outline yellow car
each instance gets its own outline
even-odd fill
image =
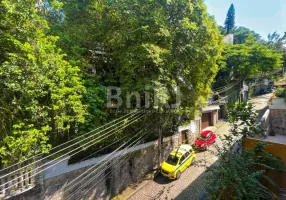
[[[192,164],[193,164],[196,157],[196,155],[194,151],[190,145],[181,145],[181,146],[173,150],[168,157],[166,161],[164,161],[161,165],[161,174],[164,176],[169,178],[170,179],[179,179],[183,171]]]

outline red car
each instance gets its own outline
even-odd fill
[[[195,141],[195,147],[199,149],[203,149],[206,150],[208,146],[209,146],[215,142],[216,138],[216,136],[214,132],[210,130],[204,130],[206,131],[202,131],[200,135]]]

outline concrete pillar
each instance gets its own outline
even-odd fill
[[[11,189],[13,188],[7,188],[9,187],[13,184],[10,183],[12,182],[8,183],[11,179],[12,181],[11,177],[7,176],[9,177],[6,177],[6,183],[7,181],[6,188],[6,194],[7,196],[11,195]]]
[[[19,177],[19,188],[22,189],[23,189],[24,184],[23,183],[23,174],[24,173],[20,172]]]
[[[5,195],[5,190],[6,192],[5,188],[7,188],[5,186],[7,185],[5,185],[0,188],[1,192],[3,195],[4,197]],[[0,181],[1,186],[2,185],[6,183],[5,178],[2,178]]]

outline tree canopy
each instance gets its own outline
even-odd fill
[[[146,86],[152,89],[159,88],[165,88],[166,90],[158,90],[165,102],[172,101],[172,95],[175,87],[180,87],[182,91],[182,109],[192,114],[207,97],[209,88],[218,69],[216,62],[220,57],[222,49],[222,39],[219,33],[218,28],[213,18],[208,15],[203,1],[199,0],[191,2],[187,1],[139,1],[133,0],[122,2],[101,0],[88,2],[69,1],[65,3],[63,9],[65,16],[64,22],[59,22],[53,29],[57,35],[64,35],[59,42],[62,48],[69,45],[74,45],[70,49],[77,50],[76,54],[72,53],[72,60],[83,59],[94,76],[98,77],[99,85],[113,85],[121,87],[123,96],[128,92],[134,91],[143,92]]]
[[[66,137],[71,127],[78,123],[84,123],[85,108],[81,101],[84,89],[80,75],[80,68],[71,66],[64,58],[65,54],[55,45],[59,37],[49,36],[45,34],[49,27],[47,22],[39,13],[39,9],[34,1],[17,1],[3,0],[0,4],[0,15],[1,19],[0,26],[0,95],[0,111],[1,121],[0,125],[1,135],[1,144],[0,153],[3,163],[9,164],[14,163],[40,152],[47,152],[52,144],[58,143],[62,137]]]
[[[272,49],[268,47],[264,44],[259,42],[255,39],[253,35],[249,35],[244,43],[240,44],[226,45],[223,52],[223,58],[221,64],[221,72],[217,75],[223,77],[217,77],[217,79],[224,77],[224,79],[241,78],[250,78],[262,76],[266,76],[276,70],[281,68],[283,64],[283,55],[279,51]]]
[[[249,35],[252,35],[256,40],[257,41],[262,41],[261,36],[257,33],[256,32],[249,29],[245,27],[239,26],[241,27],[236,27],[233,29],[234,37],[234,44],[240,44],[245,43],[247,38],[248,38]]]
[[[20,1],[3,0],[0,4],[1,26],[0,49],[0,64],[1,88],[0,109],[1,121],[0,128],[2,132],[0,153],[3,162],[9,164],[17,162],[40,152],[47,152],[51,146],[59,144],[115,118],[121,115],[109,113],[106,107],[106,86],[117,86],[121,88],[123,98],[129,93],[135,91],[143,95],[146,89],[157,92],[161,99],[160,108],[164,108],[165,102],[174,103],[176,90],[180,88],[182,101],[177,114],[186,114],[193,118],[208,97],[210,90],[210,86],[218,70],[217,62],[221,55],[223,45],[221,36],[214,19],[208,15],[203,0],[187,1],[152,1],[146,0],[110,1],[104,0],[78,1],[74,0],[68,1],[55,0],[45,1]],[[168,126],[173,127],[177,121],[172,121]]]

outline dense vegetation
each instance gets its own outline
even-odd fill
[[[175,94],[178,87],[181,92],[181,105],[171,116],[164,114],[160,123],[165,124],[164,133],[171,134],[178,115],[186,115],[192,118],[208,97],[210,90],[210,86],[218,70],[217,62],[221,55],[222,47],[222,37],[213,18],[209,16],[202,0],[188,1],[139,1],[135,0],[123,1],[92,0],[88,1],[36,1],[32,0],[23,2],[8,0],[3,0],[0,5],[1,23],[0,53],[1,99],[1,149],[0,153],[3,163],[11,164],[40,152],[48,152],[50,145],[55,146],[95,128],[104,123],[122,115],[118,112],[111,112],[106,106],[106,86],[117,86],[121,88],[124,102],[127,93],[136,91],[143,95],[147,87],[151,93],[156,91],[161,101],[154,109],[164,110],[167,102],[171,104],[175,101]],[[130,134],[138,129],[138,125],[127,128],[126,133]],[[140,126],[146,126],[150,120],[140,121]],[[124,133],[118,133],[117,138],[123,137]],[[103,141],[102,146],[112,141]],[[125,104],[117,110],[124,110]],[[86,151],[92,152],[94,147]]]
[[[0,91],[1,95],[0,100],[0,111],[1,121],[0,125],[1,135],[1,145],[0,152],[3,163],[8,164],[13,163],[37,153],[42,152],[47,152],[50,146],[51,141],[60,141],[62,137],[68,137],[69,130],[72,130],[76,123],[84,123],[85,107],[82,103],[82,95],[85,89],[79,74],[80,70],[77,66],[72,66],[65,59],[65,54],[56,46],[57,37],[46,35],[49,27],[47,21],[39,15],[39,11],[34,1],[15,2],[8,0],[3,0],[0,4],[0,15],[1,19],[0,26]]]

